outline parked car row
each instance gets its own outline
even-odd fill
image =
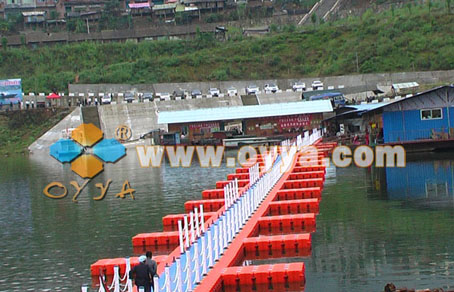
[[[156,98],[167,100],[179,98],[182,99],[189,97],[195,98],[203,95],[202,91],[198,89],[194,89],[190,91],[185,90],[180,88],[173,91],[173,93],[167,92],[160,92],[156,93],[148,92],[136,94],[132,92],[127,92],[122,94],[125,101],[129,103],[133,102],[137,98],[140,100],[152,100]],[[279,91],[279,87],[274,83],[269,83],[264,85],[263,91],[266,93],[275,93]],[[261,93],[260,87],[254,84],[250,84],[245,89],[245,93],[248,95]],[[301,81],[297,81],[292,86],[292,91],[306,91],[306,84]],[[217,97],[221,96],[221,91],[217,88],[214,87],[209,89],[208,94],[213,97]],[[311,86],[313,90],[323,90],[323,83],[317,80],[312,82]],[[101,97],[101,104],[110,104],[112,101],[112,94],[107,94]],[[230,96],[234,96],[238,95],[238,90],[234,87],[229,87],[226,92],[226,95]]]
[[[268,83],[270,84],[265,84],[264,89],[263,87],[265,93],[275,93],[279,91],[279,89],[277,85],[273,83]],[[298,81],[292,84],[292,90],[295,91],[305,91],[306,89],[306,85],[303,81]],[[260,92],[260,88],[254,84],[250,84],[246,89],[246,94],[256,94]],[[317,80],[312,82],[311,86],[313,91],[314,90],[322,90],[324,89],[324,85],[321,81]]]

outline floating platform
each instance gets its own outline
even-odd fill
[[[311,232],[316,231],[316,221],[326,172],[323,162],[324,157],[335,144],[317,144],[315,146],[323,150],[315,156],[301,152],[297,153],[290,169],[275,183],[253,213],[248,218],[243,216],[255,199],[246,199],[251,193],[262,190],[257,182],[266,174],[263,155],[259,155],[248,167],[237,168],[234,173],[227,175],[227,180],[219,181],[215,184],[216,188],[202,191],[200,200],[187,201],[184,205],[186,213],[168,215],[162,218],[164,232],[138,234],[132,238],[134,252],[141,253],[151,249],[158,264],[158,291],[188,291],[186,285],[191,285],[195,291],[288,291],[302,291],[306,282],[304,262],[258,265],[247,265],[245,261],[256,259],[266,259],[292,257],[306,257],[310,255],[312,242]],[[109,280],[115,272],[115,266],[119,266],[119,274],[124,275],[127,270],[126,260],[122,258],[116,259],[102,259],[90,266],[94,284],[102,276]],[[247,219],[243,226],[237,226],[237,234],[215,234],[213,230],[222,230],[237,216]],[[192,278],[181,279],[177,277],[185,266],[199,277],[199,282]],[[206,244],[210,242],[206,235],[219,245],[220,241],[228,242],[226,250],[215,250]],[[200,252],[205,255],[200,259],[211,259],[212,263],[208,266],[196,263]],[[183,221],[190,221],[186,226],[193,226],[190,231],[180,232]],[[138,264],[137,256],[129,258],[131,268]],[[316,161],[318,165],[305,165],[305,158]],[[234,201],[231,200],[232,186],[236,191]],[[219,256],[218,262],[213,261],[214,255]],[[168,277],[173,278],[172,282],[167,282]],[[237,206],[236,213],[231,206]],[[191,263],[187,261],[192,256]]]

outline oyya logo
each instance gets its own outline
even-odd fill
[[[124,146],[115,139],[103,139],[103,132],[92,123],[86,124],[84,123],[72,131],[71,139],[61,139],[55,143],[50,148],[50,155],[62,163],[71,163],[71,170],[83,178],[93,178],[103,170],[103,162],[108,162],[113,163],[117,161],[126,154],[126,150]]]

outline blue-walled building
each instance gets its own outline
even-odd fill
[[[358,134],[363,137],[369,134],[369,145],[386,144],[399,144],[404,145],[406,149],[411,151],[432,150],[442,148],[454,148],[454,85],[438,87],[406,98],[390,100],[386,102],[357,105],[347,105],[332,118],[325,120],[325,126],[339,130],[339,125],[343,124],[350,136]]]
[[[383,133],[384,143],[415,142],[422,142],[425,140],[446,140],[454,138],[454,86],[442,86],[410,97],[392,102],[382,107],[383,129]]]

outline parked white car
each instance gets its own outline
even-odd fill
[[[113,99],[109,96],[111,95],[105,95],[103,96],[102,96],[101,100],[101,104],[111,104],[112,100]]]
[[[312,89],[315,90],[323,90],[324,85],[321,81],[317,80],[315,81],[313,81],[312,84]]]
[[[162,100],[170,100],[171,98],[171,94],[167,92],[163,92],[165,93],[156,93],[156,97],[160,98]]]
[[[227,94],[230,96],[236,96],[238,93],[237,89],[233,87],[229,87],[227,90]]]
[[[272,83],[268,84],[265,84],[264,89],[265,93],[276,93],[279,89],[277,85]]]
[[[257,94],[259,91],[259,87],[255,85],[249,85],[246,89],[246,94],[248,95],[253,94]]]
[[[306,89],[306,84],[304,82],[298,81],[299,82],[295,82],[292,87],[293,91],[305,91]]]
[[[220,90],[216,88],[210,88],[209,90],[209,94],[212,96],[218,97],[220,94]]]

